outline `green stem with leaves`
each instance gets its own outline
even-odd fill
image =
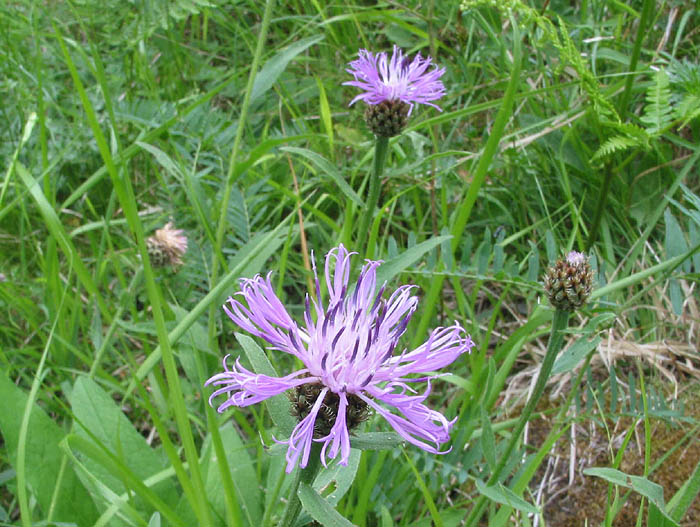
[[[543,393],[552,370],[556,358],[563,345],[564,337],[564,331],[568,326],[570,311],[557,309],[554,313],[548,347],[543,361],[532,393],[526,405],[512,434],[505,450],[501,455],[500,459],[488,481],[487,486],[494,485],[499,481],[511,455],[519,440],[522,432]],[[478,500],[466,520],[466,526],[471,527],[477,525],[484,511],[488,498],[482,494]]]
[[[304,468],[297,468],[294,479],[290,488],[287,504],[281,521],[278,527],[292,527],[301,511],[301,502],[298,495],[298,490],[302,482],[310,486],[312,485],[321,467],[321,445],[318,443],[313,443],[309,457],[308,465]]]
[[[365,213],[361,216],[360,228],[358,231],[358,242],[365,240],[369,240],[369,230],[371,219],[374,215],[378,204],[381,179],[386,161],[389,138],[385,137],[377,137],[375,145],[374,166],[373,173],[370,179],[369,192],[366,204]],[[370,258],[373,254],[372,243],[367,243],[365,254],[365,258]]]

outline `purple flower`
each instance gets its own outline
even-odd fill
[[[575,251],[570,251],[567,255],[566,259],[569,264],[574,265],[581,265],[587,262],[587,258],[585,254]]]
[[[357,413],[370,408],[385,418],[401,437],[429,452],[440,454],[439,445],[449,440],[449,432],[454,422],[423,404],[430,392],[430,380],[439,376],[433,372],[450,364],[475,345],[458,323],[433,330],[425,343],[411,351],[396,348],[417,305],[417,298],[410,293],[415,286],[402,285],[387,299],[383,298],[386,283],[376,290],[376,270],[382,262],[367,260],[353,288],[348,290],[351,254],[341,245],[325,255],[325,276],[328,292],[328,304],[324,306],[314,260],[313,267],[316,278],[316,301],[306,296],[304,327],[300,327],[290,316],[275,293],[269,276],[241,280],[241,290],[223,306],[225,312],[242,329],[267,341],[272,349],[291,354],[303,363],[302,369],[280,378],[254,373],[244,368],[238,359],[231,367],[224,358],[224,371],[210,378],[206,384],[218,386],[208,401],[223,394],[227,398],[218,408],[219,413],[232,406],[243,407],[257,403],[288,390],[317,397],[298,413],[300,421],[287,440],[287,473],[298,464],[302,468],[307,465],[312,442],[323,443],[321,457],[323,464],[341,454],[340,465],[347,465],[350,452],[350,429],[362,419]],[[427,381],[427,387],[422,394],[410,387],[410,383]]]
[[[359,51],[359,58],[349,63],[350,68],[345,71],[354,76],[355,80],[342,83],[366,90],[351,101],[350,106],[359,100],[364,100],[367,104],[376,105],[384,101],[394,101],[399,100],[409,105],[409,115],[415,103],[429,105],[441,110],[438,106],[430,102],[441,98],[445,93],[444,85],[439,79],[445,73],[445,69],[435,66],[431,71],[427,71],[433,62],[430,57],[423,59],[419,53],[411,60],[404,56],[402,50],[395,46],[390,60],[385,52],[375,54],[363,49]]]

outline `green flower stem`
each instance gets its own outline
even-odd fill
[[[301,482],[311,486],[321,467],[321,444],[314,442],[312,446],[307,466],[303,469],[297,468],[290,490],[286,508],[278,527],[292,527],[294,524],[301,510],[301,503],[297,493]]]
[[[523,411],[507,445],[506,449],[501,456],[499,461],[486,485],[491,486],[498,482],[514,448],[517,444],[525,426],[543,393],[554,363],[557,356],[562,347],[564,336],[564,330],[568,327],[569,311],[557,309],[554,313],[548,347],[536,381],[534,389]],[[467,518],[466,525],[470,527],[477,525],[483,513],[488,497],[481,495]]]
[[[358,237],[358,242],[369,242],[369,229],[370,223],[378,204],[380,183],[388,151],[388,144],[389,138],[385,137],[377,137],[375,145],[374,168],[370,181],[369,193],[367,199],[365,212],[361,218],[360,228],[357,233]],[[365,258],[371,258],[373,253],[372,243],[367,243],[365,254]]]

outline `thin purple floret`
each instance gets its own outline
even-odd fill
[[[352,75],[355,80],[342,83],[365,90],[351,101],[350,105],[360,100],[372,105],[377,105],[384,101],[394,101],[399,100],[409,105],[409,116],[412,111],[414,104],[424,104],[432,106],[441,111],[439,107],[431,102],[440,98],[445,95],[445,87],[440,79],[446,70],[433,65],[430,57],[423,58],[419,53],[411,60],[404,56],[400,48],[394,46],[392,55],[390,59],[385,52],[375,54],[364,49],[359,51],[359,58],[349,63],[349,67],[346,71]],[[433,68],[428,71],[432,64]]]

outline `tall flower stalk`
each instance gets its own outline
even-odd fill
[[[376,136],[373,174],[370,177],[369,191],[364,213],[361,218],[358,234],[359,239],[370,239],[369,225],[378,205],[380,183],[387,155],[389,138],[398,135],[404,128],[416,104],[425,104],[441,110],[433,101],[442,97],[445,93],[445,88],[440,78],[446,70],[435,66],[431,69],[432,61],[430,57],[424,58],[418,53],[412,60],[405,56],[402,50],[395,45],[390,59],[386,53],[374,54],[366,50],[360,50],[357,60],[350,62],[347,71],[355,80],[343,83],[364,90],[351,101],[350,106],[361,99],[368,105],[364,116],[369,128]],[[367,243],[367,257],[372,254],[371,244]]]
[[[568,326],[568,321],[571,313],[585,304],[591,292],[593,277],[586,255],[572,250],[565,259],[561,259],[547,269],[544,280],[545,292],[555,310],[553,317],[548,347],[532,392],[511,435],[505,450],[487,482],[487,486],[496,484],[500,479],[511,455],[532,413],[535,409],[543,393],[552,371],[555,360],[561,349],[564,341],[564,333]],[[482,494],[475,504],[464,524],[470,527],[477,525],[484,511],[488,498]]]

